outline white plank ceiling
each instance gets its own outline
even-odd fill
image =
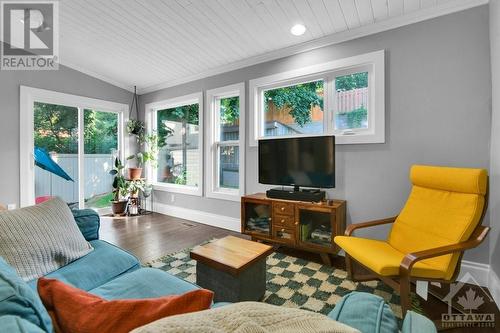
[[[290,54],[411,23],[486,3],[488,0],[61,0],[60,5],[60,55],[61,63],[128,89],[136,84],[141,92],[145,92]],[[290,34],[290,27],[297,23],[303,23],[307,28],[306,34],[299,37]]]

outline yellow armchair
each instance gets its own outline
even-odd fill
[[[346,264],[349,276],[353,280],[361,281],[379,279],[400,292],[403,316],[410,307],[410,280],[426,280],[450,283],[456,280],[460,270],[460,263],[464,250],[478,246],[484,239],[489,231],[488,227],[481,226],[487,204],[487,186],[488,182],[487,171],[483,169],[455,168],[416,165],[411,168],[410,177],[413,187],[404,207],[398,216],[390,218],[351,225],[346,229],[345,236],[337,236],[334,240],[346,253]],[[393,224],[386,241],[355,237],[351,234],[357,229],[365,228],[383,224]],[[364,275],[354,275],[353,260],[372,273]]]

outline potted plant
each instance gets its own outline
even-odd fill
[[[137,140],[140,141],[140,139],[144,136],[145,132],[145,123],[142,121],[135,119],[130,119],[127,123],[127,131],[129,135],[133,135],[136,136]]]
[[[142,179],[138,179],[136,180],[132,180],[128,181],[128,192],[132,198],[137,198],[139,195],[139,191],[144,191],[146,184],[144,180]]]
[[[125,213],[128,201],[124,198],[128,190],[128,184],[123,174],[123,170],[125,167],[119,158],[115,158],[114,167],[109,173],[115,177],[112,184],[114,197],[112,201],[112,211],[114,215],[122,215]]]
[[[138,152],[126,158],[129,160],[135,159],[136,161],[136,167],[129,167],[128,170],[128,180],[134,181],[135,180],[141,179],[142,175],[142,167],[145,161],[145,158],[143,152]]]
[[[143,135],[138,141],[143,149],[143,150],[136,153],[126,158],[128,160],[136,159],[136,167],[132,168],[128,167],[128,180],[136,180],[141,179],[142,175],[142,168],[145,163],[149,161],[151,163],[152,167],[156,167],[157,158],[158,150],[158,135],[154,132],[147,135]]]

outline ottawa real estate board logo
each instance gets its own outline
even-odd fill
[[[57,70],[59,58],[58,13],[58,1],[0,1],[1,15],[1,59],[0,70]]]
[[[495,307],[493,298],[485,289],[481,287],[471,274],[467,272],[458,282],[451,284],[449,293],[444,297],[443,301],[448,303],[448,312],[442,314],[441,323],[443,329],[458,328],[467,328],[471,329],[482,328],[495,328],[495,314],[485,310],[490,309]],[[471,285],[476,287],[471,289]]]

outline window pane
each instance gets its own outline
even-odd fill
[[[159,148],[157,181],[162,182],[183,185],[198,186],[200,168],[199,151],[199,103],[167,109],[157,111],[157,127],[159,138]]]
[[[304,83],[291,86],[267,90],[263,92],[265,119],[265,123],[264,136],[278,136],[300,134],[319,134],[323,132],[323,105],[324,85],[322,80],[312,82]]]
[[[335,81],[336,97],[335,126],[335,130],[356,129],[364,129],[368,128],[368,72],[362,72],[358,73],[336,77]]]
[[[114,158],[117,154],[118,146],[118,114],[114,113],[86,109],[84,112],[84,151],[85,149],[84,160],[85,184],[84,193],[85,207],[95,209],[109,207],[113,196],[112,191],[113,176],[108,173],[112,169]]]
[[[35,171],[35,201],[39,202],[48,196],[57,196],[69,203],[77,206],[79,201],[78,192],[78,109],[74,107],[34,102],[34,141],[35,149],[38,148],[42,149],[37,156]]]
[[[239,96],[224,98],[219,99],[218,104],[220,108],[219,115],[220,113],[220,140],[223,141],[235,140],[239,140]]]
[[[224,188],[239,189],[239,146],[223,146],[219,148],[219,187]]]

